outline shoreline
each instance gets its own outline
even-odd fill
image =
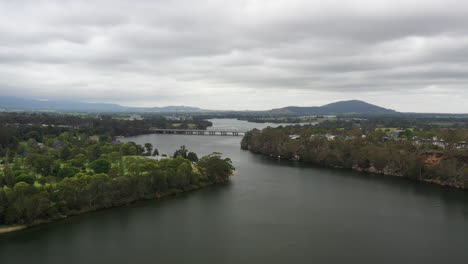
[[[67,219],[73,217],[78,216],[89,213],[107,210],[115,208],[122,207],[134,204],[145,201],[154,200],[161,200],[179,197],[187,193],[194,192],[202,189],[206,189],[217,185],[221,185],[230,183],[230,179],[229,181],[217,183],[210,183],[200,186],[190,188],[186,190],[179,190],[177,189],[169,190],[165,193],[156,193],[148,196],[142,199],[137,200],[120,205],[110,207],[106,208],[92,208],[84,209],[74,214],[53,219],[48,219],[38,220],[30,224],[18,225],[7,225],[0,227],[0,237],[6,234],[10,234],[18,231],[25,230],[35,227],[56,222]]]
[[[363,169],[359,167],[354,167],[349,170],[351,170],[359,172],[364,172],[376,175],[380,175],[397,177],[415,181],[419,182],[432,184],[441,186],[446,187],[463,190],[468,190],[468,188],[461,184],[454,183],[442,181],[437,179],[412,179],[408,177],[399,174],[382,172],[372,167],[364,169]],[[350,169],[348,168],[342,168],[348,170]],[[329,167],[332,168],[334,167]]]
[[[403,178],[409,180],[436,185],[449,188],[463,190],[468,190],[468,186],[466,186],[462,182],[461,184],[442,181],[437,179],[412,179],[408,177],[399,174],[391,173],[387,173],[383,171],[380,171],[372,167],[363,169],[364,168],[356,167],[349,168],[343,167],[339,167],[316,164],[311,162],[303,161],[293,158],[291,159],[283,159],[286,160],[299,162],[305,164],[311,164],[322,168],[341,169],[358,172],[362,172],[371,174],[376,175],[380,175],[396,177]],[[258,155],[264,156],[270,158],[274,158],[274,156],[270,154],[264,154],[259,152],[255,152],[249,149],[244,149],[252,153]]]
[[[9,233],[21,230],[27,229],[29,227],[26,225],[13,225],[15,226],[10,226],[0,227],[0,235]]]

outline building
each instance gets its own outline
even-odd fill
[[[129,120],[131,121],[138,120],[142,120],[144,119],[140,116],[142,115],[133,115],[131,116],[130,116]]]
[[[289,135],[289,138],[295,140],[300,138],[300,135],[294,135],[296,134],[292,135]]]
[[[455,144],[455,148],[460,149],[468,149],[468,142],[464,141],[460,142],[459,142]]]

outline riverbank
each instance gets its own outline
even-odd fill
[[[22,230],[27,228],[29,227],[25,225],[21,225],[19,226],[4,226],[0,227],[0,235],[3,234],[10,233],[16,231]]]
[[[199,155],[205,155],[216,151],[231,158],[236,167],[236,173],[231,179],[231,183],[185,194],[175,199],[142,201],[132,205],[96,212],[33,228],[0,236],[0,252],[2,263],[32,263],[42,256],[49,264],[76,263],[114,263],[137,262],[186,263],[188,258],[193,263],[283,263],[287,262],[300,263],[312,262],[325,263],[377,263],[384,257],[387,263],[416,263],[435,264],[447,262],[447,255],[455,263],[461,263],[468,258],[466,248],[468,192],[390,177],[337,169],[325,169],[302,162],[279,161],[238,149],[240,137],[212,137],[153,134],[125,139],[140,144],[150,142],[162,153],[171,153],[182,144]],[[239,121],[224,126],[244,128]],[[440,251],[441,244],[450,246]]]
[[[231,181],[227,180],[229,181],[214,183],[203,183],[199,185],[193,185],[188,188],[183,190],[177,189],[171,189],[166,192],[162,193],[157,193],[147,196],[142,199],[131,201],[127,203],[116,206],[105,208],[87,208],[73,213],[69,215],[60,217],[53,219],[43,219],[35,221],[31,224],[23,225],[0,226],[0,236],[5,234],[23,230],[39,226],[41,225],[53,223],[73,217],[89,213],[107,210],[115,208],[122,207],[138,203],[139,202],[151,200],[160,200],[171,199],[179,197],[188,193],[197,191],[202,189],[211,188],[220,185],[228,184]]]
[[[191,192],[194,192],[202,189],[209,188],[219,185],[228,184],[229,180],[225,182],[217,183],[205,183],[198,185],[193,185],[189,188],[184,190],[176,189],[172,189],[166,192],[162,193],[156,193],[135,201],[131,201],[127,203],[121,205],[105,208],[89,208],[81,210],[69,215],[53,219],[48,219],[38,220],[30,224],[26,225],[20,225],[8,226],[0,227],[0,235],[14,232],[19,231],[46,224],[48,224],[88,213],[97,212],[130,205],[135,204],[139,202],[151,200],[162,200],[176,198]]]
[[[410,178],[395,172],[390,171],[383,169],[385,170],[379,170],[374,167],[366,168],[361,168],[357,166],[353,166],[351,169],[355,171],[388,176],[401,177],[405,178],[410,179]],[[459,189],[468,189],[467,185],[459,183],[450,182],[437,179],[425,179],[415,178],[417,179],[412,178],[411,180],[416,180],[422,182],[439,185],[441,186]],[[343,169],[347,169],[349,168],[345,168]]]
[[[339,166],[335,166],[320,164],[315,163],[306,161],[302,161],[299,156],[294,156],[293,158],[289,158],[285,160],[287,160],[299,162],[304,163],[312,164],[319,167],[335,169],[341,169],[353,171],[362,172],[368,173],[376,175],[381,175],[405,178],[409,180],[415,180],[421,182],[438,185],[440,186],[458,189],[464,190],[468,190],[468,182],[464,184],[460,183],[445,181],[438,179],[411,178],[400,173],[395,172],[387,169],[379,170],[372,166],[368,168],[362,168],[356,165],[350,168],[346,167]],[[271,154],[266,154],[249,150],[250,152],[255,154],[269,157],[273,159],[275,156]]]
[[[311,129],[299,127],[279,127],[260,130],[252,130],[246,133],[241,142],[241,148],[259,154],[289,160],[295,160],[325,167],[350,169],[370,173],[402,177],[414,180],[436,184],[444,186],[462,189],[468,188],[468,152],[462,149],[450,148],[435,150],[430,146],[415,143],[411,140],[382,140],[382,135],[373,130],[367,131],[365,135],[355,136],[350,132],[333,130],[324,130],[329,133],[324,135],[315,133],[325,133],[318,128]],[[356,131],[356,133],[362,133],[362,130]],[[340,132],[340,136],[336,135]]]

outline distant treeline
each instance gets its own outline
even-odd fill
[[[415,127],[428,130],[430,129],[445,128],[468,128],[468,115],[447,115],[415,114],[402,114],[395,116],[359,116],[366,120],[360,122],[364,124],[369,127]]]
[[[373,128],[380,126],[383,127],[416,127],[424,129],[439,128],[468,128],[468,117],[464,116],[457,117],[455,116],[440,116],[442,117],[404,114],[399,114],[397,115],[375,116],[362,115],[350,116],[337,115],[332,122],[321,116],[286,116],[266,117],[260,116],[236,117],[237,119],[258,123],[296,123],[319,122],[323,122],[331,128],[345,127],[350,128],[358,124],[364,127]]]
[[[172,128],[175,124],[179,128],[188,128],[205,129],[213,124],[200,117],[194,117],[189,119],[179,120],[170,120],[158,115],[144,115],[144,120],[129,120],[123,119],[110,115],[79,115],[48,113],[16,113],[4,112],[0,114],[0,155],[4,155],[7,149],[16,149],[20,141],[27,140],[32,138],[40,142],[43,137],[48,135],[57,136],[64,132],[76,131],[90,135],[125,136],[131,136],[150,133],[150,128]]]

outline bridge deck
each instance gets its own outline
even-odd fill
[[[151,128],[150,130],[155,132],[158,133],[166,134],[197,135],[201,135],[222,136],[240,136],[245,134],[246,130],[232,129],[212,129],[208,130],[192,129],[167,129]]]

